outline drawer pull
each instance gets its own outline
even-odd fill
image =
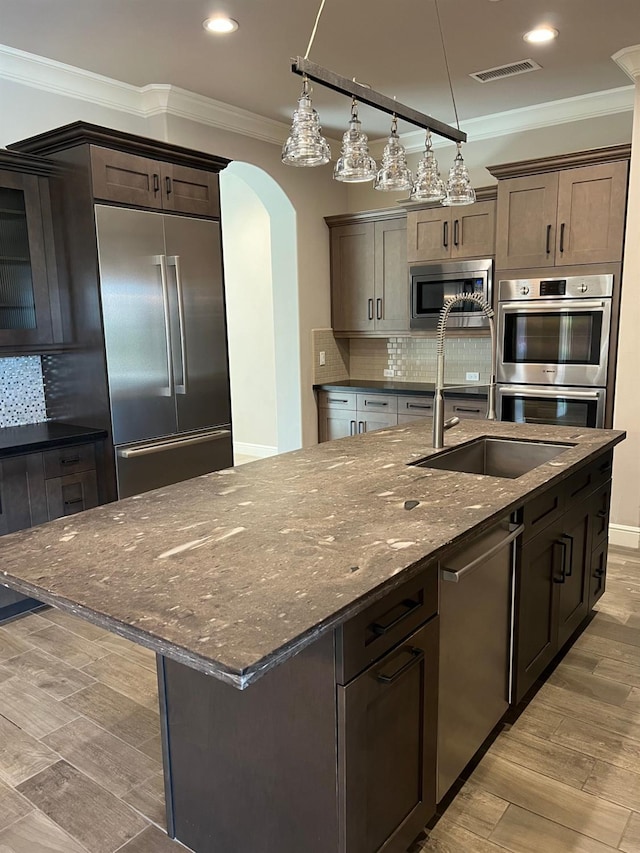
[[[347,399],[329,398],[327,398],[327,402],[333,403],[346,404],[349,402]]]
[[[406,408],[413,409],[430,410],[433,408],[433,404],[424,404],[408,403]]]
[[[612,465],[611,460],[608,460],[602,464],[599,468],[599,472],[604,474],[607,470],[611,469]]]
[[[571,498],[576,496],[590,486],[592,481],[592,475],[593,474],[589,473],[586,478],[582,485],[579,486],[576,490],[571,493]]]
[[[365,406],[380,406],[385,407],[389,405],[389,403],[383,401],[365,400]]]
[[[70,506],[83,503],[84,499],[82,497],[78,498],[69,500],[65,500],[64,503],[65,506]]]
[[[77,456],[66,458],[60,458],[60,465],[72,465],[77,464],[81,461],[79,455],[75,455]]]
[[[394,628],[422,605],[422,600],[405,599],[385,613],[378,621],[371,624],[371,629],[376,636],[383,636]],[[396,612],[400,609],[400,613]]]
[[[379,672],[376,677],[379,682],[386,684],[390,684],[397,680],[403,674],[417,663],[423,659],[424,655],[424,650],[417,648],[410,648],[402,651],[403,655],[408,653],[410,656],[409,660],[393,672],[390,674]]]
[[[481,413],[481,408],[475,408],[459,406],[454,405],[453,410],[458,412]]]

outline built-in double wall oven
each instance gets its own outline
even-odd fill
[[[498,348],[497,371],[499,416],[502,421],[562,424],[580,427],[604,427],[609,347],[612,309],[613,274],[531,279],[501,280],[498,286],[498,309],[497,328]]]

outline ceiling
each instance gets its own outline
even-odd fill
[[[305,52],[318,7],[318,0],[0,0],[1,43],[139,86],[152,83],[168,83],[288,124],[302,80],[290,72],[289,58]],[[630,85],[630,80],[610,58],[620,48],[640,44],[640,5],[634,0],[438,0],[460,121],[515,108]],[[354,77],[385,94],[448,123],[455,123],[433,0],[327,0],[309,59],[346,77]],[[347,99],[316,85],[313,98],[326,132],[337,137],[345,128],[349,106]],[[527,58],[537,60],[542,70],[484,85],[469,78],[469,73]],[[201,28],[203,19],[223,10],[241,23],[238,33],[224,37],[210,35]],[[534,46],[522,41],[523,32],[542,22],[556,27],[561,35],[552,45]],[[386,135],[389,118],[363,105],[360,111],[364,129],[373,137]]]

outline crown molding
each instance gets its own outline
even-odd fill
[[[167,84],[154,84],[138,87],[73,66],[0,44],[0,78],[19,83],[41,90],[78,99],[145,118],[160,115],[176,116],[230,132],[237,133],[281,146],[288,136],[289,125],[207,97]],[[468,120],[461,125],[472,142],[529,130],[633,110],[634,85],[623,87],[526,107]],[[614,59],[629,74],[623,62],[640,71],[640,58],[633,59],[637,52],[640,57],[640,47],[623,49],[614,55]],[[410,132],[401,137],[408,152],[420,152],[424,146],[424,132]],[[386,137],[370,142],[373,155],[379,157],[386,142]],[[448,141],[434,138],[434,147],[450,145]],[[340,140],[328,139],[339,150]]]
[[[624,48],[612,55],[612,58],[618,65],[635,83],[640,81],[640,45],[637,45]]]
[[[635,93],[634,86],[625,86],[602,91],[506,111],[468,120],[461,123],[461,127],[467,134],[470,142],[479,141],[516,133],[582,120],[587,120],[602,116],[633,111]],[[401,135],[401,140],[408,153],[421,152],[424,148],[424,132],[411,132]],[[381,151],[386,142],[386,137],[370,142],[373,156]],[[449,141],[433,138],[433,148],[452,145]]]

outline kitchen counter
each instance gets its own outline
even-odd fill
[[[575,444],[553,460],[516,479],[493,478],[406,466],[408,462],[434,454],[424,423],[396,427],[323,444],[208,475],[94,509],[78,515],[4,537],[0,543],[1,566],[7,586],[81,616],[195,669],[242,689],[381,597],[451,546],[482,529],[624,439],[624,432],[467,420],[445,434],[448,448],[485,434]]]
[[[18,455],[61,447],[93,442],[105,438],[107,434],[105,430],[95,429],[62,422],[43,422],[34,424],[0,428],[0,459]]]
[[[320,383],[313,385],[314,390],[334,390],[345,389],[364,392],[373,391],[398,395],[418,395],[433,396],[435,391],[435,383],[382,381],[376,380],[363,380],[352,379],[340,381]],[[459,396],[464,397],[487,398],[487,386],[477,385],[457,385],[445,387],[445,392],[449,389],[449,396],[455,397]]]

